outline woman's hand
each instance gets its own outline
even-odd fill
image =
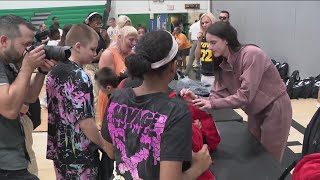
[[[210,101],[205,99],[195,99],[193,100],[192,101],[193,105],[199,108],[199,109],[204,111],[205,110],[213,109],[212,108]]]
[[[189,103],[193,103],[191,102],[197,98],[197,96],[189,89],[182,89],[180,92],[180,96],[183,97],[184,100]]]
[[[199,32],[197,36],[198,42],[201,42],[203,37],[203,32]]]

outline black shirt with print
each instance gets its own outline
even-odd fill
[[[190,164],[192,157],[192,132],[191,123],[192,125],[191,114],[186,104],[183,100],[176,98],[172,99],[165,93],[156,93],[140,96],[136,96],[132,88],[120,90],[111,96],[106,111],[102,127],[102,136],[109,142],[113,143],[115,149],[114,151],[115,155],[116,167],[113,173],[114,178],[137,179],[139,178],[147,180],[159,179],[160,169],[160,161],[181,161],[185,164]]]

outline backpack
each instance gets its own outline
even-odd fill
[[[296,82],[300,81],[300,77],[299,72],[300,71],[296,70],[292,72],[291,77],[293,77],[294,81],[295,82]]]
[[[275,61],[277,60],[271,59],[272,63],[274,64],[278,71],[279,71],[281,64],[282,63]]]
[[[282,63],[279,68],[278,70],[280,75],[281,79],[283,79],[287,77],[289,67],[288,63],[284,62],[286,63]]]
[[[307,78],[303,80],[304,84],[304,88],[300,93],[300,97],[303,98],[310,98],[312,93],[313,88],[315,83],[315,79],[314,77],[311,77]]]
[[[284,82],[287,88],[287,92],[291,100],[292,98],[293,87],[295,83],[294,80],[294,78],[290,76],[291,77],[286,77],[288,78],[284,79]]]
[[[295,85],[300,81],[299,71],[297,70],[296,70],[291,74],[292,75],[288,77],[283,79],[284,82],[287,88],[287,92],[291,100],[292,99],[297,99],[300,93],[300,89],[302,92],[302,89],[298,86]],[[292,89],[295,88],[295,91]]]
[[[315,80],[315,81],[312,88],[311,96],[309,97],[317,99],[320,85],[320,81]]]
[[[302,156],[301,158],[296,160],[291,164],[288,167],[283,173],[280,177],[279,180],[284,180],[285,178],[295,166],[299,160],[303,159],[304,156],[315,153],[320,153],[320,108],[318,108],[318,109],[307,126],[306,130],[304,134],[303,144],[302,149]]]
[[[291,98],[294,99],[303,98],[307,98],[311,97],[313,87],[315,83],[315,81],[314,77],[311,77],[304,79],[297,82],[293,85],[292,90]]]

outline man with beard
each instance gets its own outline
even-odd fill
[[[25,145],[25,134],[21,123],[20,112],[25,111],[24,103],[30,103],[36,101],[41,90],[46,73],[53,68],[56,62],[45,59],[45,51],[43,50],[44,46],[40,46],[30,51],[27,49],[32,45],[34,36],[34,28],[31,23],[20,17],[12,15],[0,16],[0,103],[0,179],[11,180],[36,180],[38,178],[27,171],[30,158]],[[35,74],[34,78],[31,81],[31,74],[37,67],[39,72]],[[17,64],[21,64],[21,67],[18,71]]]

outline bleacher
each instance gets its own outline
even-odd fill
[[[104,5],[95,5],[93,6],[81,6],[59,7],[42,8],[20,9],[0,9],[0,16],[9,14],[13,14],[19,16],[20,16],[30,21],[31,21],[37,28],[40,23],[45,23],[48,28],[52,23],[52,17],[56,17],[59,19],[59,23],[61,28],[66,24],[77,24],[82,23],[90,12],[97,12],[103,15],[104,7]]]

